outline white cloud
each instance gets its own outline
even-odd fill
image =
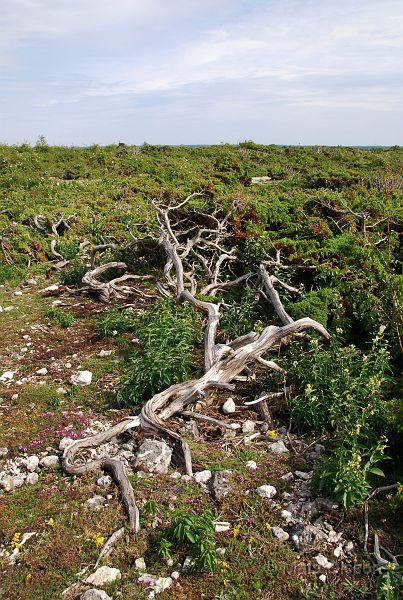
[[[400,110],[403,105],[403,40],[401,34],[403,23],[403,4],[399,0],[225,0],[3,0],[0,21],[0,46],[3,50],[3,65],[10,77],[6,90],[9,95],[25,90],[31,101],[31,110],[74,111],[86,113],[90,102],[95,107],[99,105],[112,122],[117,111],[132,115],[141,111],[156,115],[183,114],[198,118],[198,110],[221,112],[221,118],[244,119],[246,110],[253,110],[264,119],[269,110],[280,105],[293,116],[298,108],[316,110],[371,111],[378,113]],[[6,106],[11,116],[13,111],[12,101]]]

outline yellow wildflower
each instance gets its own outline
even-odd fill
[[[224,579],[223,581],[223,585],[226,587],[228,586],[230,581],[228,579]]]
[[[27,582],[31,581],[32,577],[32,573],[28,573],[26,576],[26,582]]]
[[[274,430],[269,430],[267,433],[267,435],[274,439],[276,439],[278,437],[278,433]]]
[[[50,517],[47,523],[50,526],[54,526],[54,519],[51,517]]]
[[[240,530],[240,526],[239,524],[235,526],[233,530],[233,537],[236,538],[239,534]]]
[[[265,526],[267,530],[271,530],[271,525],[267,522],[266,521]]]
[[[11,541],[11,545],[14,549],[16,548],[20,548],[21,546],[20,540],[21,538],[21,534],[20,532],[16,532],[13,536],[12,540]]]
[[[224,561],[222,563],[222,568],[224,569],[228,569],[229,567],[229,563]]]
[[[97,548],[101,547],[104,543],[105,542],[105,538],[101,535],[102,534],[98,532],[92,536],[92,540],[94,544],[95,544]]]

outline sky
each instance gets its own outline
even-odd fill
[[[403,145],[403,0],[1,0],[0,21],[0,143],[35,143],[39,135],[44,135],[48,143],[77,146],[123,142],[130,144],[195,144],[234,143],[247,140],[268,144],[337,145]]]

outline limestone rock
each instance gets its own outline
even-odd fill
[[[0,381],[2,382],[11,381],[14,377],[15,372],[11,371],[5,371],[0,377]]]
[[[167,474],[172,454],[172,449],[163,441],[147,439],[140,447],[135,458],[135,469],[142,470],[149,472],[154,473]]]
[[[98,355],[100,357],[105,357],[110,356],[113,352],[113,350],[101,350]]]
[[[70,447],[75,440],[71,438],[67,437],[63,437],[60,441],[59,446],[59,450],[63,451]]]
[[[270,176],[256,176],[251,178],[251,184],[254,185],[265,185],[271,183],[272,179]]]
[[[300,523],[296,523],[290,532],[290,538],[297,551],[305,552],[313,549],[317,547],[326,540],[327,536],[320,528],[310,524],[304,525]]]
[[[229,479],[232,473],[230,470],[223,470],[214,472],[210,481],[211,489],[215,500],[221,503],[228,494],[229,494],[230,490]]]
[[[92,574],[86,579],[86,583],[99,587],[101,587],[105,585],[113,582],[121,578],[121,574],[120,570],[106,566],[100,567]]]
[[[36,372],[37,375],[46,375],[48,372],[47,368],[45,367],[38,369]]]
[[[272,532],[275,537],[281,541],[287,541],[289,538],[289,534],[283,529],[281,527],[273,526],[271,529]]]
[[[231,414],[235,412],[236,410],[236,406],[234,401],[232,398],[228,398],[222,407],[222,410],[224,414]]]
[[[201,483],[205,484],[211,479],[212,475],[211,471],[209,470],[204,470],[198,472],[194,474],[194,478],[197,483]]]
[[[25,464],[27,471],[31,472],[35,471],[39,464],[39,459],[37,456],[33,455],[33,456],[28,457]]]
[[[110,596],[104,591],[93,588],[88,590],[80,596],[80,600],[112,600]]]
[[[247,461],[245,466],[250,470],[254,470],[253,471],[257,470],[257,463],[255,461],[251,460],[249,461]]]
[[[245,433],[251,433],[253,432],[255,428],[255,424],[254,422],[250,420],[247,420],[243,423],[242,428],[242,432]]]
[[[85,386],[90,385],[92,380],[92,373],[93,372],[84,370],[85,371],[78,371],[70,377],[70,382],[72,385]]]
[[[146,566],[145,561],[143,557],[141,557],[135,560],[135,568],[142,571],[146,569]]]
[[[202,437],[197,426],[196,422],[192,419],[191,419],[182,426],[179,430],[180,434],[186,437],[189,437],[196,440],[200,439]]]
[[[284,454],[289,452],[287,448],[282,440],[277,441],[269,444],[268,447],[269,452],[276,455]]]
[[[318,554],[318,555],[314,557],[319,566],[320,566],[323,568],[328,569],[332,568],[333,564],[323,555],[322,554]]]
[[[271,485],[262,485],[255,490],[260,497],[270,499],[276,495],[277,491],[275,487]]]
[[[97,485],[101,487],[108,487],[112,485],[112,478],[108,475],[103,475],[105,476],[101,476],[97,481]]]
[[[34,472],[30,472],[27,476],[25,481],[26,481],[27,484],[34,485],[37,483],[38,483],[39,478],[38,474]]]
[[[106,502],[106,498],[100,495],[96,495],[88,500],[84,503],[89,507],[97,510],[103,507],[103,506]]]
[[[50,455],[42,458],[39,463],[40,466],[46,468],[55,468],[59,463],[59,457],[55,455]]]

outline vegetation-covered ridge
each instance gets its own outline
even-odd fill
[[[140,420],[126,415],[110,429],[83,431],[75,443],[63,450],[62,467],[65,474],[79,476],[101,468],[115,479],[129,517],[128,547],[142,539],[156,564],[177,560],[187,545],[195,567],[187,580],[197,597],[200,581],[208,588],[208,575],[196,582],[196,571],[216,572],[220,562],[214,531],[221,516],[214,482],[227,471],[212,467],[214,452],[208,445],[217,441],[229,460],[240,444],[253,444],[257,463],[276,446],[294,453],[311,484],[309,493],[329,496],[352,525],[363,509],[363,537],[356,546],[371,554],[378,571],[377,598],[396,598],[400,577],[395,554],[399,553],[389,526],[380,527],[376,516],[381,510],[392,523],[401,504],[402,364],[402,149],[308,148],[261,146],[248,141],[238,146],[188,147],[125,146],[78,148],[51,148],[41,139],[35,147],[0,147],[0,271],[5,297],[19,284],[23,297],[28,291],[48,327],[57,327],[66,341],[88,321],[91,343],[111,344],[120,349],[122,361],[110,365],[108,394],[92,399],[92,409],[101,413],[114,407],[140,413]],[[146,436],[167,441],[174,463],[190,478],[212,468],[212,496],[199,515],[180,503],[170,519],[154,501],[141,508],[139,482],[128,479],[124,456],[114,452],[114,439],[130,435],[137,446]],[[25,358],[7,351],[3,355],[12,376],[5,382],[6,419],[22,411],[12,391],[16,360],[23,371]],[[223,597],[251,597],[251,580],[244,588],[227,566],[221,566]],[[190,417],[206,426],[203,437],[205,459],[200,462],[199,453],[181,427]],[[142,532],[146,511],[166,527],[155,539]],[[338,578],[326,589],[312,584],[312,597],[329,597],[330,593],[345,595]],[[260,431],[244,437],[223,410],[253,429],[258,425]],[[260,508],[253,499],[255,515],[282,508],[271,500]],[[38,296],[34,289],[45,277],[58,284]],[[62,307],[95,307],[91,318]],[[236,526],[232,530],[231,551],[241,557]],[[359,597],[374,597],[373,579],[368,579]],[[296,592],[282,583],[276,597],[295,597]],[[270,588],[264,571],[262,581],[252,580],[263,595]],[[287,528],[297,551],[301,546],[295,526]],[[378,538],[389,548],[388,561],[380,556]],[[74,376],[67,408],[76,404]],[[244,507],[253,489],[240,487]],[[117,549],[125,529],[118,529],[112,541]],[[26,452],[32,442],[22,437],[17,446]],[[300,525],[306,532],[310,522],[299,512]],[[301,492],[297,481],[288,501]],[[321,453],[309,460],[311,446]],[[51,293],[60,296],[59,301],[45,300]],[[11,443],[6,429],[2,435],[8,447]],[[13,528],[0,525],[8,536]],[[326,558],[316,560],[325,569]],[[7,506],[13,501],[3,494]]]

